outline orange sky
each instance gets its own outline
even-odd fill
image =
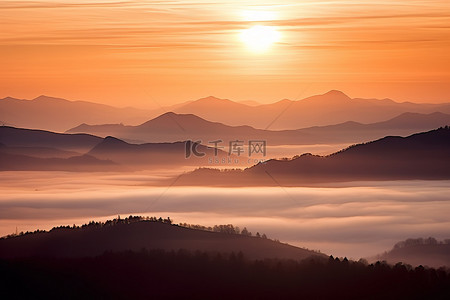
[[[397,1],[362,1],[247,1],[243,0],[217,1],[204,0],[200,1],[19,1],[1,0],[0,5],[0,97],[33,98],[41,94],[67,98],[88,100],[120,106],[150,107],[191,100],[210,95],[237,100],[256,100],[262,102],[271,102],[284,98],[297,99],[334,89],[342,90],[352,97],[389,97],[399,101],[440,102],[450,101],[450,4],[449,0]],[[281,36],[265,53],[251,52],[241,40],[242,31],[256,25],[272,26]]]

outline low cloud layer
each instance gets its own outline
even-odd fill
[[[356,258],[373,255],[391,248],[395,242],[411,237],[424,237],[433,236],[441,239],[450,237],[448,213],[450,209],[450,199],[449,195],[450,181],[429,181],[367,182],[349,186],[286,188],[275,187],[263,188],[194,188],[172,187],[149,187],[145,185],[152,174],[136,173],[128,176],[111,174],[91,176],[66,173],[9,172],[1,174],[2,194],[0,198],[0,236],[14,232],[17,225],[19,231],[46,229],[59,225],[80,224],[93,219],[102,220],[118,215],[137,214],[142,215],[169,216],[178,222],[208,225],[231,223],[240,227],[246,227],[254,233],[259,232],[285,242],[335,255]],[[22,180],[17,184],[18,176]]]

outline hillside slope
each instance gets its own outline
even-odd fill
[[[191,229],[156,221],[140,221],[138,222],[117,224],[109,226],[89,226],[77,229],[65,228],[54,229],[49,232],[34,233],[0,240],[0,258],[41,256],[50,257],[79,257],[100,255],[106,251],[111,251],[115,252],[128,250],[139,251],[144,248],[149,249],[176,250],[183,249],[193,251],[200,251],[220,253],[243,252],[246,257],[254,259],[270,258],[303,259],[315,255],[325,257],[325,255],[266,239],[235,234],[222,233]]]
[[[368,143],[355,145],[328,156],[320,156],[305,154],[289,160],[269,160],[244,170],[221,171],[216,169],[200,169],[183,175],[176,184],[183,185],[235,185],[239,186],[252,185],[291,185],[295,186],[310,183],[373,180],[399,180],[422,179],[429,180],[450,179],[450,128],[446,127],[426,132],[420,133],[405,137],[387,137]]]

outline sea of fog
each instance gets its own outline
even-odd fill
[[[365,182],[331,185],[323,187],[299,187],[295,188],[279,187],[225,188],[197,187],[153,187],[149,184],[158,176],[171,176],[173,173],[149,172],[139,172],[130,174],[50,172],[0,172],[0,236],[19,231],[29,231],[37,229],[49,229],[54,226],[75,224],[80,225],[92,220],[103,220],[131,214],[170,217],[177,223],[201,224],[208,226],[219,224],[233,224],[241,228],[246,227],[252,232],[264,233],[270,238],[337,256],[345,256],[355,259],[370,256],[390,249],[396,242],[407,238],[432,236],[439,239],[450,238],[450,181],[419,181]]]

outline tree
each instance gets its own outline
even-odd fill
[[[241,232],[241,234],[247,236],[251,236],[252,234],[252,233],[248,231],[246,227],[244,227]]]

